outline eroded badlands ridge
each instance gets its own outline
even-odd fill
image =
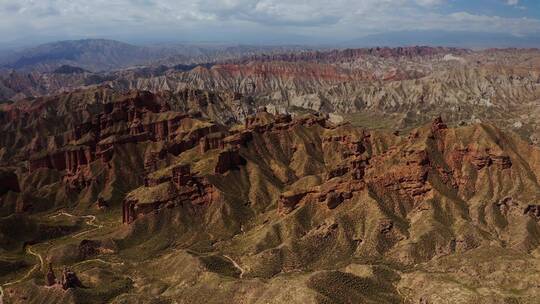
[[[64,302],[143,303],[155,299],[165,302],[248,303],[327,303],[346,302],[389,303],[451,303],[455,302],[502,303],[513,301],[532,304],[539,295],[540,191],[539,181],[540,150],[516,136],[484,123],[450,129],[440,117],[423,126],[406,132],[366,129],[330,122],[324,114],[272,115],[263,108],[225,125],[213,119],[216,107],[232,107],[241,96],[226,98],[218,93],[188,91],[171,99],[146,92],[117,93],[105,87],[2,106],[0,114],[2,170],[0,240],[4,300],[15,303]],[[68,267],[81,283],[70,288],[48,283],[49,262],[53,273]]]
[[[240,104],[252,112],[259,106],[266,106],[271,113],[291,113],[320,112],[332,114],[333,121],[347,120],[364,127],[395,127],[410,128],[425,124],[440,113],[446,113],[445,119],[449,125],[480,123],[495,124],[503,129],[515,131],[535,143],[540,143],[540,127],[538,123],[540,92],[540,52],[536,49],[501,49],[475,51],[451,48],[419,47],[381,48],[303,52],[250,56],[234,60],[214,62],[195,66],[150,66],[103,73],[74,72],[28,73],[10,71],[0,74],[0,100],[18,100],[97,86],[108,86],[117,91],[147,90],[159,95],[173,95],[195,89],[241,94],[246,99]],[[365,117],[371,117],[375,114],[382,118],[375,122]]]

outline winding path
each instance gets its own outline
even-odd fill
[[[80,237],[80,236],[88,233],[102,228],[104,226],[95,223],[97,220],[96,216],[92,215],[77,216],[63,211],[55,215],[50,216],[50,218],[52,218],[57,217],[62,215],[70,217],[76,217],[83,218],[87,219],[85,223],[89,226],[95,227],[92,229],[86,230],[77,234],[73,235],[72,237],[76,238]]]
[[[233,263],[233,264],[240,272],[239,278],[242,279],[244,274],[244,269],[235,261],[230,257],[227,255],[223,255],[224,257]]]
[[[35,256],[40,261],[30,269],[22,278],[0,285],[0,304],[4,303],[3,299],[4,297],[4,291],[3,287],[13,285],[21,282],[25,280],[29,277],[38,269],[43,269],[44,265],[44,261],[42,255],[32,250],[32,246],[28,245],[26,248],[26,253]],[[87,219],[85,223],[89,226],[95,227],[94,228],[86,230],[75,235],[72,236],[76,238],[80,236],[96,230],[101,229],[103,225],[96,224],[97,218],[93,215],[78,216],[62,211],[55,215],[52,215],[48,218],[54,218],[62,215],[70,217],[78,217]],[[124,263],[113,263],[109,262],[99,259],[93,259],[95,260],[82,261],[85,262],[97,261],[111,265],[120,264]]]
[[[37,269],[41,269],[43,266],[44,262],[42,257],[40,254],[33,251],[31,245],[27,245],[25,252],[29,254],[34,256],[37,257],[40,262],[40,263],[35,264],[23,277],[17,280],[5,283],[5,284],[0,285],[0,304],[3,304],[4,291],[3,287],[13,285],[21,282],[25,280]]]
[[[117,265],[124,265],[124,262],[109,262],[102,259],[92,259],[90,260],[86,260],[73,265],[72,266],[72,267],[88,263],[95,262],[99,262],[105,264],[114,266]]]

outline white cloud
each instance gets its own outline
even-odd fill
[[[444,0],[416,0],[416,3],[422,6],[432,6],[439,5],[445,2]]]
[[[484,27],[494,32],[502,32],[516,34],[529,33],[533,33],[540,29],[540,20],[523,17],[524,18],[505,18],[497,16],[481,15],[471,14],[467,12],[458,12],[449,15],[450,18],[466,26],[466,28],[472,28],[474,29]]]
[[[223,37],[223,33],[232,40],[249,32],[254,36],[286,34],[338,39],[348,39],[375,32],[423,29],[485,31],[519,34],[533,33],[540,31],[539,19],[510,18],[488,15],[475,15],[465,11],[451,14],[442,14],[436,9],[449,0],[92,0],[0,0],[0,42],[27,37],[51,37],[62,38],[103,36],[107,37],[144,36],[160,36],[181,40],[190,38],[203,40]],[[517,5],[519,0],[503,0],[510,5]]]

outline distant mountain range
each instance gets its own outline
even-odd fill
[[[331,45],[316,45],[312,43],[308,46],[298,45],[277,45],[273,46],[247,45],[224,43],[200,43],[164,44],[147,46],[135,45],[113,40],[99,39],[71,40],[48,43],[29,48],[14,50],[4,49],[0,51],[0,71],[5,70],[52,72],[63,66],[77,67],[92,72],[108,71],[144,65],[159,66],[194,65],[220,62],[260,55],[291,53],[312,50],[386,46],[390,47],[423,45],[428,46],[441,46],[475,48],[502,48],[515,47],[519,48],[540,47],[540,35],[516,36],[508,34],[434,31],[402,31],[368,35],[357,39]]]
[[[389,32],[369,35],[343,43],[342,47],[366,47],[387,46],[391,47],[402,46],[425,45],[432,46],[443,46],[473,48],[507,48],[512,47],[521,48],[540,47],[540,35],[536,35],[518,36],[509,34],[497,33],[485,33],[457,31],[399,31],[395,32]]]
[[[7,56],[3,61],[5,67],[19,70],[23,69],[53,70],[63,65],[72,65],[91,70],[105,70],[140,64],[144,62],[168,54],[160,50],[156,50],[144,47],[140,47],[112,40],[79,40],[77,41],[64,41],[45,44],[32,48],[23,50]]]
[[[49,43],[18,51],[0,51],[0,64],[3,69],[10,69],[27,71],[34,70],[45,72],[53,71],[62,66],[66,65],[78,67],[94,72],[101,71],[107,71],[140,65],[155,64],[173,65],[203,63],[224,59],[231,59],[263,53],[271,53],[305,49],[304,47],[292,46],[251,46],[224,44],[185,44],[150,46],[139,46],[113,40],[97,39],[88,39],[84,40],[74,40]]]

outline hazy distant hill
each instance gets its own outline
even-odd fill
[[[6,66],[15,69],[23,69],[54,70],[63,65],[71,65],[94,71],[119,68],[131,65],[140,64],[152,59],[160,56],[167,55],[163,50],[136,46],[116,41],[98,39],[100,40],[88,40],[64,41],[45,44],[29,49],[24,50],[13,55],[11,55]]]
[[[304,48],[300,47],[286,47],[254,46],[211,44],[185,44],[150,46],[138,46],[112,40],[98,39],[64,41],[49,43],[16,52],[9,52],[0,53],[0,62],[4,68],[27,71],[32,70],[51,72],[64,65],[75,66],[94,72],[117,69],[146,64],[155,63],[171,65],[200,63],[237,58],[242,56],[276,52],[288,51]]]
[[[391,32],[369,35],[344,43],[344,46],[353,47],[364,47],[387,46],[391,47],[398,46],[423,45],[438,46],[448,46],[472,48],[493,48],[516,47],[520,48],[527,47],[540,47],[540,36],[536,35],[522,36],[517,36],[508,34],[494,33],[483,33],[450,31],[399,31],[397,32]]]

